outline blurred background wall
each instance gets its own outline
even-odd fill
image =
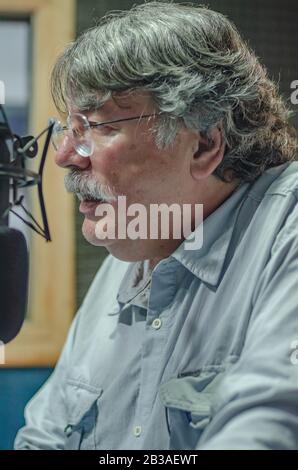
[[[298,0],[262,0],[241,0],[210,0],[206,2],[191,2],[195,4],[207,4],[212,8],[225,14],[234,21],[240,31],[267,67],[271,76],[280,83],[280,90],[289,103],[292,91],[290,87],[291,82],[298,79],[298,67],[297,63],[298,49]],[[32,368],[28,369],[12,369],[0,370],[0,449],[11,449],[17,429],[23,424],[23,411],[25,404],[47,378],[51,372],[52,368]],[[77,306],[79,306],[95,274],[106,254],[106,250],[88,245],[81,234],[82,217],[76,208],[75,212],[76,230],[76,296]],[[103,16],[107,11],[131,8],[129,7],[142,1],[130,0],[77,0],[76,27],[77,34],[95,24],[97,18]],[[298,128],[297,115],[294,120]]]

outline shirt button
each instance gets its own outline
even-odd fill
[[[139,437],[141,434],[142,430],[141,426],[135,426],[134,431],[134,435],[135,437]]]
[[[64,430],[64,434],[65,433],[67,437],[70,437],[72,433],[73,427],[73,426],[69,424],[69,425],[66,426]]]
[[[160,329],[160,328],[162,324],[162,320],[158,318],[156,318],[152,323],[152,327],[157,330]]]

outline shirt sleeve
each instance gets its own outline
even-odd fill
[[[51,376],[27,405],[25,409],[25,425],[17,434],[14,445],[17,450],[25,449],[46,450],[61,450],[65,448],[67,443],[67,427],[69,427],[69,413],[73,405],[69,400],[69,389],[67,394],[67,384],[69,380],[69,374],[73,367],[74,357],[77,357],[80,351],[80,338],[91,321],[94,314],[99,315],[100,309],[99,304],[104,303],[103,292],[108,296],[113,297],[115,293],[114,285],[120,282],[127,267],[127,263],[121,262],[120,268],[118,260],[109,255],[104,260],[88,290],[83,302],[72,323],[63,349],[58,362]]]
[[[80,315],[80,309],[72,323],[66,342],[58,362],[51,376],[27,405],[25,409],[25,417],[26,425],[20,429],[16,437],[14,445],[16,450],[63,450],[65,443],[65,434],[64,429],[67,421],[65,405],[64,385],[75,337]]]
[[[196,449],[280,449],[289,450],[298,448],[298,367],[297,363],[298,331],[298,219],[296,207],[277,237],[271,251],[271,257],[263,272],[254,295],[252,310],[246,337],[240,358],[226,373],[213,398],[213,416],[209,426],[205,429]]]

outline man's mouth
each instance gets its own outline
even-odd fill
[[[95,219],[95,211],[98,205],[104,203],[110,204],[115,201],[110,201],[104,198],[94,198],[87,196],[85,196],[79,193],[76,193],[76,195],[80,201],[79,211],[83,214]],[[97,218],[99,217],[98,215]]]
[[[100,203],[106,202],[104,200],[98,199],[83,199],[80,204],[79,209],[80,212],[86,215],[93,215],[94,217],[96,208]]]

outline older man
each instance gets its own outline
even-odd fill
[[[105,246],[111,254],[100,269],[72,325],[64,350],[52,376],[27,406],[25,427],[19,431],[15,446],[21,449],[298,449],[298,375],[296,350],[298,342],[298,236],[298,165],[293,161],[298,142],[288,123],[289,113],[262,65],[240,37],[236,29],[223,15],[207,9],[153,1],[121,13],[111,14],[72,43],[57,61],[52,75],[52,91],[57,108],[68,116],[66,125],[56,123],[54,134],[57,164],[67,169],[66,188],[81,199],[80,211],[84,214],[83,234],[90,243]],[[195,205],[203,204],[204,245],[191,250],[186,247],[188,236],[174,237],[176,218],[169,219],[169,237],[139,237],[119,236],[118,227],[124,222],[121,213],[114,217],[121,197],[126,197],[127,208],[136,203],[147,211],[146,222],[152,222],[149,210],[154,204],[189,206],[191,210],[191,238],[201,227],[195,216]],[[108,225],[117,235],[105,237]],[[99,209],[105,205],[105,217]]]

